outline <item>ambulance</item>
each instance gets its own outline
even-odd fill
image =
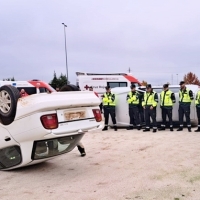
[[[51,93],[57,91],[48,84],[42,81],[35,79],[34,80],[28,81],[1,81],[0,79],[0,87],[6,85],[10,85],[16,87],[20,92],[22,88],[23,89],[24,89],[28,95],[30,95],[40,93]]]
[[[130,87],[132,83],[136,85],[136,87],[141,86],[141,84],[132,74],[128,73],[118,73],[102,74],[90,73],[76,72],[77,78],[77,85],[82,91],[87,90],[92,86],[94,91],[98,93],[98,94],[102,94],[105,92],[105,88],[106,86],[110,86],[111,88],[120,87]]]

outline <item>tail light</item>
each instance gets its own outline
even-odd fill
[[[41,122],[44,128],[47,129],[54,129],[58,128],[58,123],[57,114],[47,114],[49,115],[45,115],[41,116]]]
[[[95,118],[97,122],[101,122],[102,121],[102,117],[101,113],[99,109],[94,109],[92,110]]]

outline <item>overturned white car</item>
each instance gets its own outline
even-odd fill
[[[0,87],[0,169],[5,170],[11,169],[43,162],[54,157],[68,152],[74,149],[74,148],[88,130],[97,129],[100,125],[102,119],[99,108],[100,100],[93,92],[82,91],[70,92],[53,92],[50,94],[45,93],[39,94],[35,94],[22,98],[20,98],[18,89],[9,85]]]

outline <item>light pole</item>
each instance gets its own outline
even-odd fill
[[[177,76],[177,86],[178,84],[178,74],[176,74]]]
[[[66,38],[66,32],[65,28],[68,26],[63,23],[62,24],[64,27],[64,33],[65,43],[65,47],[66,61],[66,70],[67,84],[69,80],[68,77],[68,69],[67,56],[67,51]]]

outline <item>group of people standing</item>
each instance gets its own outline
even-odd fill
[[[157,132],[156,110],[159,100],[158,94],[155,92],[150,83],[146,87],[146,91],[143,93],[136,91],[136,87],[133,83],[131,86],[131,91],[127,95],[126,101],[127,101],[129,108],[130,125],[128,130],[132,130],[136,124],[137,129],[140,130],[144,120],[145,126],[144,132],[150,131],[150,123],[152,119],[152,124],[153,132]],[[183,131],[183,121],[185,115],[186,120],[188,131],[191,132],[190,111],[191,102],[194,100],[194,95],[192,91],[187,88],[184,81],[181,81],[179,85],[180,85],[179,98],[179,107],[178,111],[179,117],[179,121],[180,125],[177,131]],[[173,131],[173,118],[172,114],[173,108],[174,103],[176,103],[176,99],[175,95],[169,88],[169,84],[163,84],[163,90],[160,95],[160,104],[162,115],[162,122],[161,126],[159,130],[166,130],[166,118],[168,117],[169,121],[170,131]],[[102,131],[108,130],[108,126],[109,114],[112,120],[115,132],[117,130],[117,126],[115,110],[116,103],[115,98],[115,94],[111,93],[111,88],[107,85],[105,94],[102,97],[103,107],[104,111],[105,125]],[[198,120],[198,128],[194,132],[200,132],[200,91],[197,91],[195,102]]]

